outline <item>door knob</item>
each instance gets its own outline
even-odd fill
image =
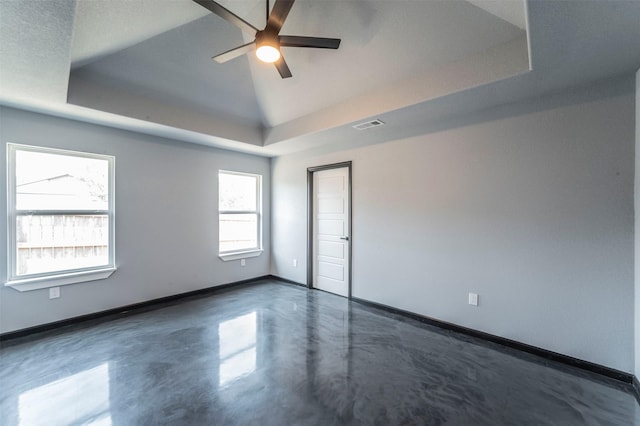
[[[345,236],[339,238],[342,240],[348,241],[349,239],[349,237]]]

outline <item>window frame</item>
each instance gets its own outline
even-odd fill
[[[8,143],[7,150],[7,274],[5,285],[20,291],[27,291],[83,282],[98,280],[107,278],[116,271],[115,256],[115,157],[110,155],[92,153],[38,146]],[[107,215],[109,228],[108,235],[108,264],[104,265],[22,275],[17,275],[17,220],[19,216],[32,215],[45,215],[60,216],[65,215],[89,215],[94,214]],[[17,151],[24,151],[75,157],[104,160],[108,161],[108,210],[21,210],[16,208],[17,199],[16,174],[16,155]]]
[[[250,173],[218,169],[218,255],[224,261],[228,261],[256,257],[262,254],[263,250],[262,241],[263,218],[262,211],[262,175],[254,173]],[[242,215],[246,214],[256,215],[256,238],[257,242],[256,247],[252,248],[226,251],[221,251],[220,242],[220,231],[221,217],[226,214]],[[220,175],[222,174],[251,177],[256,179],[256,210],[247,210],[243,211],[231,210],[222,210],[220,207]]]

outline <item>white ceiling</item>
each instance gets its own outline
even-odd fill
[[[640,1],[581,1],[459,0],[437,1],[398,0],[296,1],[281,33],[342,38],[340,50],[282,48],[294,77],[283,81],[272,66],[262,64],[249,55],[219,65],[209,57],[251,40],[238,29],[190,0],[0,0],[0,103],[182,140],[267,155],[280,155],[343,141],[342,146],[394,139],[435,120],[631,72],[640,66]],[[259,27],[264,26],[264,0],[228,0],[219,2]],[[388,124],[381,129],[355,133],[351,124],[372,117],[380,117]]]
[[[82,0],[76,2],[76,6],[73,33],[74,35],[70,55],[72,67],[76,68],[121,50],[209,14],[207,10],[189,0],[178,1],[172,0],[112,0],[106,1]]]

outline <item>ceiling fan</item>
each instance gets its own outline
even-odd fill
[[[255,35],[254,41],[227,51],[211,58],[219,63],[223,63],[247,53],[256,50],[256,56],[264,62],[273,63],[283,79],[292,77],[291,72],[280,50],[281,47],[293,47],[338,49],[341,39],[283,35],[279,35],[281,29],[295,0],[276,0],[270,14],[269,0],[266,1],[267,24],[264,29],[260,30],[213,0],[192,0],[246,32]]]

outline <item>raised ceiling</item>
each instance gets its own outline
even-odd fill
[[[372,0],[328,1],[296,0],[281,33],[342,38],[340,50],[282,48],[294,77],[283,81],[274,68],[248,55],[220,65],[209,58],[253,38],[190,0],[60,0],[54,1],[0,0],[0,103],[193,142],[267,155],[280,155],[341,141],[344,147],[369,139],[373,142],[397,138],[407,126],[414,128],[433,120],[633,71],[640,65],[640,2],[481,0],[462,1]],[[228,0],[219,2],[258,27],[264,26],[265,0]],[[376,116],[388,122],[383,131],[375,134],[353,131],[350,125]]]

